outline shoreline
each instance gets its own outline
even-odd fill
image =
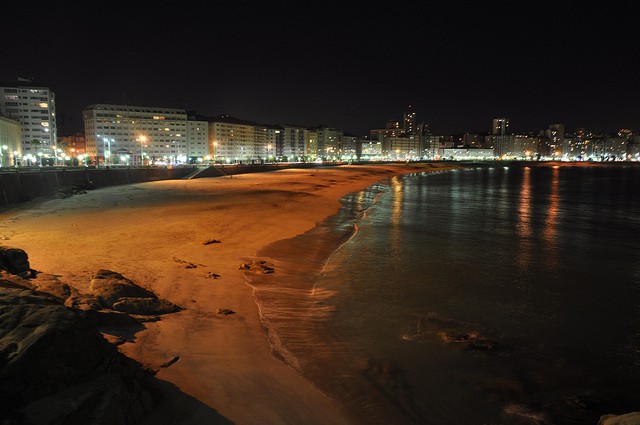
[[[0,232],[8,239],[5,243],[28,251],[33,269],[60,275],[60,279],[81,290],[85,289],[91,274],[101,268],[113,269],[186,309],[164,317],[160,321],[145,324],[146,329],[136,334],[134,340],[119,347],[122,352],[153,369],[178,355],[179,360],[169,367],[160,369],[156,378],[167,382],[167,402],[149,416],[144,423],[260,423],[352,423],[341,409],[338,401],[330,399],[294,370],[272,355],[253,293],[238,268],[242,258],[253,257],[269,244],[302,234],[339,211],[341,198],[394,175],[458,168],[455,164],[405,164],[395,165],[347,166],[307,170],[290,170],[222,178],[154,182],[104,188],[68,198],[51,200],[26,208],[2,212]],[[227,316],[216,314],[217,309],[229,309],[236,313]],[[203,240],[218,238],[220,243],[203,246]],[[185,269],[180,260],[196,264],[195,268]],[[218,279],[206,279],[206,273],[219,274]]]
[[[335,338],[328,327],[336,311],[334,299],[336,291],[325,287],[320,281],[326,273],[331,273],[331,258],[344,246],[357,235],[359,223],[376,203],[379,196],[390,190],[397,175],[379,181],[359,191],[350,193],[341,198],[342,207],[337,212],[304,233],[289,239],[274,242],[260,249],[257,258],[277,264],[278,275],[258,275],[247,273],[248,286],[252,286],[256,300],[274,355],[304,376],[317,390],[335,400],[339,400],[343,411],[351,425],[379,423],[408,424],[421,422],[410,408],[397,400],[374,378],[383,378],[374,372],[377,365],[375,360],[369,358],[369,368],[365,367],[362,357],[354,360],[352,352],[346,348],[345,342]]]

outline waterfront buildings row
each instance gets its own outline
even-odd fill
[[[339,129],[326,126],[272,125],[253,122],[226,115],[204,116],[183,109],[107,104],[92,104],[83,111],[84,133],[57,137],[55,114],[55,95],[50,89],[25,80],[0,84],[0,165],[61,164],[80,162],[99,164],[146,164],[259,162],[370,159],[399,159],[403,160],[426,159],[582,159],[587,160],[640,159],[640,138],[627,129],[614,134],[594,134],[582,129],[568,134],[562,124],[552,124],[542,132],[524,134],[511,131],[509,119],[502,117],[493,119],[490,131],[446,136],[434,134],[430,124],[418,122],[411,105],[400,119],[390,119],[384,128],[372,129],[367,136],[357,137]]]
[[[97,104],[86,108],[83,114],[85,129],[86,157],[98,163],[121,164],[196,163],[200,162],[243,163],[268,162],[277,160],[294,161],[310,160],[319,157],[335,159],[342,158],[356,158],[356,137],[346,134],[340,130],[326,127],[310,128],[293,125],[267,125],[224,115],[210,117],[192,114],[182,109],[119,105]]]

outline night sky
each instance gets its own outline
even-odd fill
[[[42,5],[20,2],[4,3],[0,57],[0,81],[14,81],[18,76],[35,78],[35,82],[52,88],[56,94],[60,136],[83,129],[82,110],[90,104],[103,103],[187,108],[203,115],[229,114],[244,119],[268,124],[329,125],[361,137],[374,128],[383,128],[388,119],[399,119],[411,103],[419,122],[429,122],[436,134],[489,131],[493,117],[509,117],[514,131],[537,132],[552,123],[563,122],[568,131],[581,126],[594,131],[640,130],[640,25],[636,16],[619,2],[603,2],[579,7],[539,2],[485,3],[471,7],[463,2],[450,1],[438,6],[429,2],[348,3],[333,7],[330,2],[296,3],[263,2],[257,5],[235,1],[225,5],[220,2],[127,3],[86,2],[80,7],[59,2]]]

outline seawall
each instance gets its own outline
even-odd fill
[[[286,168],[312,168],[324,166],[322,164],[306,163],[284,164],[220,165],[205,167],[190,166],[168,167],[121,168],[114,167],[100,168],[89,167],[59,168],[54,167],[5,169],[0,170],[0,209],[5,208],[40,197],[48,197],[65,196],[79,190],[95,189],[108,186],[174,179],[185,179],[211,177],[229,177],[233,175],[257,172],[273,171]]]
[[[108,186],[162,180],[183,178],[197,170],[193,167],[178,167],[170,168],[160,167],[138,168],[50,168],[45,167],[38,169],[13,169],[0,172],[0,207],[5,208],[21,202],[25,202],[40,197],[64,196],[78,190],[98,188]]]

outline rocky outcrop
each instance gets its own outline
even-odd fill
[[[102,307],[126,313],[140,315],[161,315],[176,312],[181,310],[181,308],[166,300],[160,299],[153,293],[137,285],[127,278],[116,272],[110,270],[100,269],[92,278],[89,287],[91,294],[99,300]]]
[[[89,288],[93,296],[97,296],[104,307],[112,308],[114,303],[118,302],[122,297],[141,298],[154,298],[155,294],[137,285],[127,278],[120,274],[110,270],[100,269],[94,275],[91,280]]]
[[[132,338],[134,333],[144,328],[142,322],[159,319],[155,316],[181,310],[178,306],[137,285],[119,273],[109,270],[100,270],[92,277],[88,294],[80,292],[53,275],[35,272],[30,267],[26,252],[18,248],[0,247],[0,425],[76,424],[136,424],[153,408],[158,398],[153,373],[119,352],[115,345],[106,340],[101,332]]]
[[[32,275],[32,271],[29,264],[27,253],[21,249],[4,246],[0,246],[0,270],[4,270],[14,275],[22,277],[27,277]]]
[[[32,286],[34,290],[40,293],[44,293],[57,298],[63,301],[67,299],[73,295],[77,295],[77,291],[62,281],[57,277],[51,274],[39,273],[35,278],[27,280]]]
[[[153,406],[153,387],[150,383],[151,373],[146,371],[136,362],[119,353],[83,316],[83,312],[66,307],[56,298],[27,289],[0,287],[0,412],[7,423],[45,424],[56,423],[114,423],[133,424],[140,420]]]

